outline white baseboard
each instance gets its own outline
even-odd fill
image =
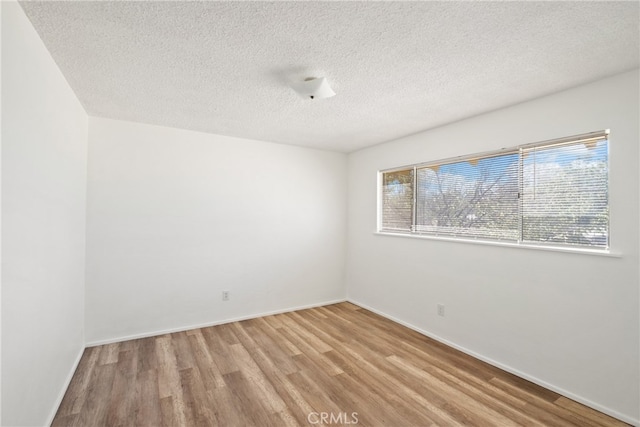
[[[640,420],[623,414],[577,395],[573,393],[553,385],[509,366],[496,361],[438,336],[434,334],[388,314],[347,297],[348,302],[380,315],[396,323],[400,324],[437,341],[496,367],[548,389],[591,408],[635,426],[640,426]]]
[[[91,347],[137,339],[162,335],[166,334],[219,325],[262,317],[272,315],[279,314],[301,310],[335,304],[347,301],[346,299],[340,299],[287,308],[268,312],[264,312],[238,317],[225,319],[204,323],[185,326],[130,335],[95,341],[85,343],[85,347]]]
[[[46,425],[49,426],[51,425],[60,406],[67,390],[77,369],[85,349],[84,346],[79,352],[65,381],[57,399],[54,404],[51,412],[48,418]]]

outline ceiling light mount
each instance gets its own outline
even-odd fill
[[[301,82],[293,83],[292,88],[301,96],[306,99],[319,99],[328,98],[334,96],[335,94],[324,77],[307,77]]]

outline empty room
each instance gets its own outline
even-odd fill
[[[636,1],[463,2],[169,1],[6,1],[0,2],[1,40],[1,272],[0,422],[1,426],[459,426],[640,426],[640,3]]]

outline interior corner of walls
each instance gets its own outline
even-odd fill
[[[86,197],[88,118],[86,112],[18,2],[5,0],[0,4],[2,28],[2,145],[2,191],[2,285],[1,306],[12,308],[2,310],[2,399],[2,422],[6,425],[44,425],[66,386],[84,348],[84,325],[83,292],[85,283],[86,221]],[[25,353],[29,355],[29,365],[23,363]],[[37,312],[37,316],[24,315]]]
[[[84,343],[75,359],[75,360],[68,373],[65,381],[61,388],[57,398],[52,407],[45,425],[51,426],[58,411],[58,410],[75,374],[82,358],[85,348]]]

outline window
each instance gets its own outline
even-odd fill
[[[481,239],[533,244],[575,246],[606,249],[609,245],[608,170],[608,131],[603,131],[590,134],[486,153],[381,172],[381,208],[380,231],[470,239]]]

